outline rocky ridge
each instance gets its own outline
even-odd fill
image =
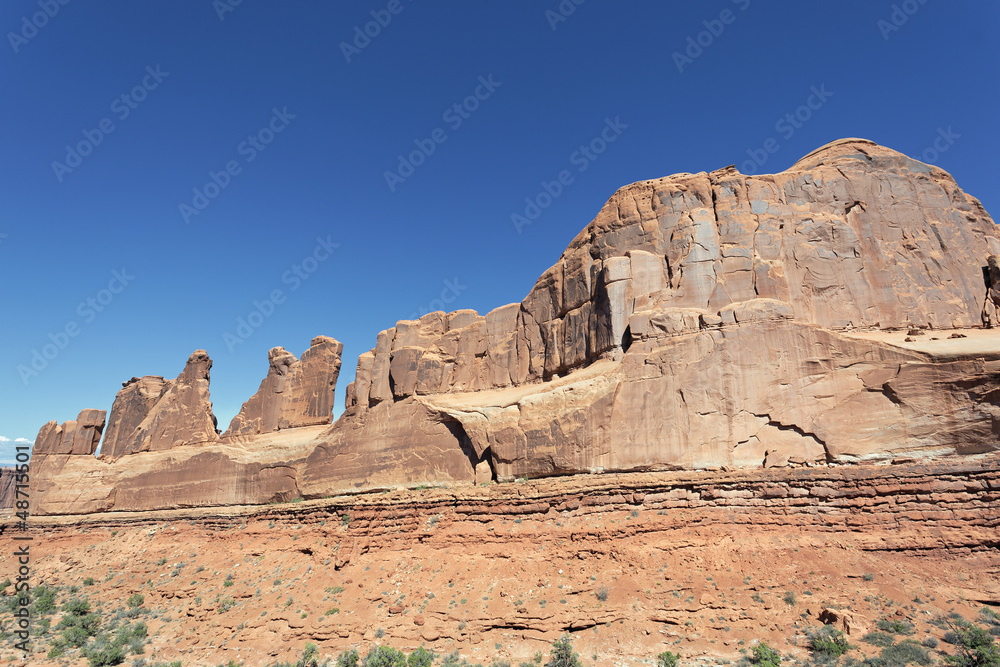
[[[208,396],[208,356],[198,350],[175,382],[152,376],[126,384],[116,400],[100,463],[72,447],[51,448],[52,425],[36,449],[41,514],[263,502],[403,485],[484,481],[590,472],[825,465],[912,456],[972,455],[996,451],[1000,412],[1000,340],[979,328],[996,320],[993,275],[1000,238],[988,213],[945,172],[863,139],[846,139],[821,147],[778,175],[745,176],[731,168],[641,182],[620,189],[522,300],[481,315],[471,310],[429,314],[378,333],[375,348],[360,356],[355,379],[347,388],[345,415],[327,428],[341,348],[335,340],[318,338],[300,361],[280,347],[270,351],[268,375],[225,434],[217,434]],[[57,481],[71,476],[94,480],[89,492],[68,494]],[[968,339],[948,346],[934,332],[951,330]],[[142,492],[153,481],[167,493]]]

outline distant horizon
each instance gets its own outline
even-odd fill
[[[684,172],[712,171],[733,164],[745,175],[781,172],[822,145],[844,138],[865,138],[944,169],[989,211],[1000,211],[996,181],[1000,134],[994,119],[1000,84],[992,70],[992,37],[1000,27],[1000,6],[849,1],[832,6],[721,0],[714,6],[667,6],[645,0],[614,6],[589,1],[522,6],[444,1],[433,8],[404,0],[391,13],[384,3],[254,5],[140,6],[121,0],[89,6],[72,2],[41,18],[38,0],[13,0],[0,7],[2,83],[14,102],[4,108],[5,188],[0,194],[0,269],[8,286],[1,297],[11,322],[2,333],[8,361],[1,389],[0,444],[32,442],[42,424],[74,419],[83,408],[109,410],[122,382],[148,374],[175,378],[194,349],[205,349],[213,360],[211,396],[222,432],[267,372],[267,350],[280,345],[299,357],[316,335],[330,335],[345,345],[333,419],[338,418],[360,354],[374,347],[377,333],[423,312],[472,308],[482,313],[521,299],[618,187]]]

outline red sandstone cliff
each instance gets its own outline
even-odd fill
[[[1000,336],[977,328],[996,320],[997,288],[992,282],[1000,238],[988,213],[945,172],[863,139],[846,139],[821,147],[778,175],[744,176],[732,168],[641,182],[620,189],[520,303],[503,306],[483,316],[471,311],[429,314],[379,333],[374,349],[361,355],[342,418],[327,428],[341,345],[321,336],[299,360],[281,348],[271,350],[269,375],[220,439],[208,399],[208,356],[199,350],[176,381],[150,376],[128,383],[116,399],[100,461],[91,457],[94,441],[56,440],[54,421],[39,434],[35,479],[39,513],[81,513],[107,510],[250,503],[406,484],[494,480],[584,472],[806,465],[995,452],[1000,414]],[[65,483],[87,479],[85,490]]]

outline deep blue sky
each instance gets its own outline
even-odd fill
[[[377,332],[429,307],[447,289],[452,308],[489,309],[519,300],[618,187],[639,180],[743,164],[771,137],[780,147],[757,172],[781,171],[821,144],[850,135],[869,138],[919,158],[932,158],[995,214],[1000,208],[997,180],[1000,4],[909,0],[896,14],[899,30],[885,31],[894,3],[880,0],[816,3],[718,0],[696,3],[586,1],[553,30],[546,14],[560,2],[400,1],[401,11],[348,63],[340,47],[390,2],[244,1],[221,20],[211,0],[69,2],[35,32],[23,20],[40,11],[38,0],[5,0],[0,6],[0,115],[0,264],[3,282],[0,439],[33,438],[44,421],[72,419],[81,408],[110,408],[121,382],[144,373],[176,377],[191,351],[204,347],[213,358],[212,397],[223,429],[266,374],[266,350],[280,344],[299,355],[317,333],[334,336],[346,345],[338,405],[361,352],[373,347]],[[517,233],[510,218],[564,169],[574,179],[534,223]],[[384,174],[438,128],[448,138],[391,192]],[[231,160],[240,171],[187,225],[178,209]],[[223,337],[276,289],[286,300],[232,352]],[[608,118],[628,126],[584,171],[573,152],[599,135]],[[105,120],[115,126],[71,172],[52,165]],[[824,86],[832,95],[792,135],[774,125]],[[68,325],[76,332],[38,374],[23,380],[19,369]],[[340,245],[296,290],[288,271],[314,253],[318,237]],[[466,119],[444,112],[477,90],[479,76],[500,83]],[[294,115],[253,160],[247,139],[269,125],[274,109]],[[707,28],[724,30],[680,72],[673,56]],[[128,285],[116,295],[101,291],[124,267]],[[942,154],[923,153],[948,128],[953,138]],[[119,99],[144,82],[153,90],[138,90],[132,109]],[[112,297],[99,313],[80,303]],[[146,68],[167,73],[158,84]]]

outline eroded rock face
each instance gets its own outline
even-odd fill
[[[106,410],[87,409],[80,412],[76,420],[68,420],[60,425],[55,421],[50,421],[41,428],[32,449],[32,454],[92,455],[97,450],[105,424]]]
[[[205,350],[197,350],[189,358],[182,373],[174,380],[169,381],[157,376],[148,376],[138,379],[134,378],[123,385],[112,408],[111,428],[105,441],[101,456],[111,458],[144,451],[158,451],[185,445],[218,441],[217,421],[213,413],[209,392],[209,381],[212,362]]]
[[[948,328],[980,325],[985,292],[983,270],[989,256],[1000,251],[1000,239],[980,202],[962,192],[947,173],[865,140],[841,140],[815,151],[779,175],[745,176],[730,168],[706,174],[685,174],[633,184],[619,190],[521,302],[496,309],[483,317],[472,311],[429,314],[416,321],[403,321],[379,335],[376,347],[361,358],[347,405],[366,407],[407,396],[507,387],[544,380],[603,358],[619,356],[634,335],[632,324],[647,328],[652,317],[672,334],[708,326],[778,316],[831,329],[910,327]]]
[[[134,440],[137,429],[163,395],[173,384],[160,376],[145,376],[141,378],[134,377],[122,385],[123,389],[119,391],[113,403],[101,450],[101,457],[106,458],[117,458],[124,454],[129,444]]]
[[[208,395],[208,356],[197,351],[176,381],[142,377],[119,392],[105,445],[110,462],[84,457],[43,457],[38,469],[40,514],[256,502],[425,483],[467,483],[585,472],[679,469],[762,468],[986,453],[998,449],[1000,426],[1000,338],[979,328],[996,322],[1000,308],[1000,234],[978,201],[960,190],[948,173],[867,141],[850,138],[824,146],[778,175],[745,176],[730,168],[636,183],[618,191],[523,300],[480,315],[473,311],[435,312],[378,333],[374,349],[361,355],[342,418],[327,428],[341,344],[319,336],[300,361],[281,347],[270,350],[270,372],[218,443]],[[53,422],[44,428],[43,449],[66,450]],[[963,328],[955,341],[947,333],[903,338],[910,329],[929,331]],[[199,449],[165,450],[198,442]]]
[[[970,358],[946,364],[923,354],[839,334],[857,330],[972,327],[996,318],[998,298],[983,280],[995,268],[1000,236],[980,203],[960,190],[948,173],[867,141],[852,139],[825,145],[779,175],[744,176],[731,168],[637,183],[620,189],[523,300],[481,316],[473,311],[429,314],[380,333],[374,349],[360,356],[355,382],[348,388],[346,419],[364,422],[368,411],[387,405],[408,420],[407,398],[463,425],[453,450],[466,438],[477,456],[488,457],[498,478],[603,470],[629,470],[663,467],[772,466],[886,457],[902,451],[961,452],[994,450],[997,371],[992,362]],[[964,393],[964,383],[979,389]]]
[[[326,336],[318,336],[312,340],[310,348],[303,353],[301,361],[282,347],[274,347],[268,352],[269,370],[256,394],[244,403],[239,414],[234,418],[224,436],[243,435],[255,435],[279,430],[331,423],[335,388],[341,365],[342,344],[334,339]]]

